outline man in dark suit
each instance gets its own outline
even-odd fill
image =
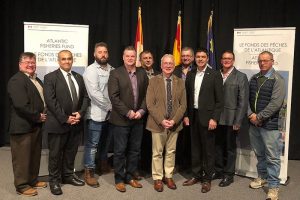
[[[57,195],[63,194],[59,183],[61,179],[63,184],[71,184],[75,186],[83,186],[84,182],[77,177],[74,173],[74,161],[80,141],[80,132],[82,129],[83,121],[83,117],[89,104],[89,99],[87,94],[82,76],[75,72],[71,71],[73,61],[73,57],[71,52],[67,50],[63,50],[58,53],[58,63],[60,68],[46,75],[44,79],[44,94],[47,107],[48,120],[45,124],[45,130],[48,134],[49,156],[49,183],[52,194]]]
[[[220,73],[210,68],[208,64],[208,54],[207,50],[203,48],[196,51],[195,58],[197,68],[189,72],[186,79],[187,105],[187,117],[185,120],[191,127],[191,138],[192,160],[192,166],[193,178],[187,180],[182,184],[185,186],[193,185],[202,179],[202,187],[201,192],[204,193],[209,192],[211,188],[211,177],[214,170],[215,158],[214,159],[215,149],[215,130],[220,117],[220,115],[223,109],[223,89],[222,78]]]
[[[145,98],[148,82],[148,76],[142,68],[136,68],[136,50],[130,46],[125,48],[123,55],[124,66],[122,66],[111,71],[108,83],[108,91],[112,106],[112,112],[109,121],[112,125],[112,129],[114,140],[114,159],[115,185],[116,189],[121,192],[126,192],[125,182],[136,188],[141,188],[142,186],[138,181],[134,180],[133,174],[137,171],[137,167],[139,158],[143,131],[143,117],[146,111],[146,105]]]
[[[191,142],[190,131],[190,127],[186,125],[185,121],[183,122],[184,126],[183,129],[179,132],[183,133],[178,135],[177,143],[176,158],[176,170],[181,171],[183,171],[189,169],[191,165]],[[181,64],[175,67],[173,74],[185,81],[186,80],[186,76],[188,72],[195,68],[194,63],[194,50],[190,47],[183,47],[181,51]]]
[[[17,193],[27,196],[33,196],[38,194],[36,188],[43,188],[47,186],[46,182],[41,182],[37,180],[39,172],[42,142],[42,135],[41,131],[42,123],[46,120],[44,96],[43,95],[43,85],[40,79],[37,78],[35,73],[36,69],[36,55],[30,52],[23,52],[19,58],[19,71],[12,77],[10,79],[8,83],[7,89],[11,105],[10,122],[9,126],[10,140],[14,178],[14,183]]]
[[[248,107],[249,90],[249,86],[247,76],[243,73],[239,71],[234,67],[234,63],[235,57],[233,51],[227,50],[222,53],[221,63],[222,65],[221,74],[223,78],[224,106],[223,110],[220,117],[219,125],[216,132],[216,157],[215,162],[216,178],[222,178],[222,180],[219,184],[220,187],[225,187],[229,185],[234,181],[233,178],[235,172],[236,152],[236,136],[241,126],[243,119],[246,115]]]
[[[146,129],[144,129],[141,147],[141,154],[140,158],[141,160],[140,165],[140,169],[146,173],[146,174],[151,173],[151,168],[152,148],[152,143],[151,132]],[[154,69],[154,60],[152,52],[148,50],[144,50],[144,51],[140,53],[139,57],[142,69],[143,67],[149,79],[149,80],[160,73],[158,70]],[[142,177],[138,174],[140,173],[135,173],[135,179],[140,180],[141,180]],[[144,117],[144,127],[146,127],[147,113]]]

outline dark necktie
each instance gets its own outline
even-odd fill
[[[172,110],[172,96],[171,83],[171,79],[169,78],[166,79],[167,83],[167,115],[166,117],[168,120],[171,116]]]
[[[78,99],[76,90],[75,85],[72,79],[71,78],[71,73],[68,73],[68,80],[71,92],[73,103],[72,112],[76,112],[77,111]]]

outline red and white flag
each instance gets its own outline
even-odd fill
[[[136,66],[139,67],[141,66],[139,59],[139,55],[143,50],[143,38],[142,21],[141,10],[141,6],[139,6],[138,13],[138,17],[136,33],[135,42],[135,48],[137,53],[137,57]]]

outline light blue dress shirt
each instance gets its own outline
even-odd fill
[[[91,101],[91,105],[88,109],[86,115],[86,119],[91,119],[98,122],[106,121],[108,116],[108,111],[109,113],[112,107],[110,100],[109,101],[108,90],[107,85],[110,72],[110,71],[114,69],[111,65],[107,64],[107,65],[106,69],[102,68],[95,60],[95,62],[87,67],[83,75],[84,80],[87,91],[88,94]]]

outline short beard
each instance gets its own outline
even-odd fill
[[[103,60],[99,59],[95,59],[98,64],[101,65],[107,65],[108,61],[108,59]]]

